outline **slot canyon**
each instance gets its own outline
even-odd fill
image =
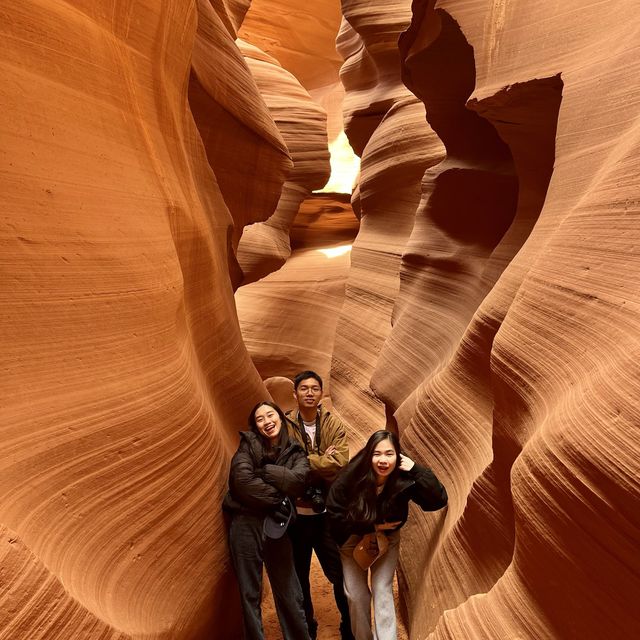
[[[3,0],[0,4],[0,154],[1,221],[0,230],[0,640],[234,640],[243,637],[240,609],[222,509],[232,455],[255,402],[271,398],[288,410],[294,406],[291,378],[308,368],[325,378],[325,404],[346,424],[352,454],[379,428],[394,429],[411,457],[433,468],[450,495],[447,509],[425,513],[413,505],[402,535],[396,593],[402,637],[412,640],[629,640],[640,635],[640,28],[633,0],[313,0]],[[326,597],[332,633],[319,603],[320,640],[337,639],[335,603]],[[326,578],[316,571],[313,589],[327,591]],[[268,629],[267,640],[282,638],[276,622]]]

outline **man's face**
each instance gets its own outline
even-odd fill
[[[295,391],[295,395],[299,408],[312,409],[317,409],[319,403],[322,397],[322,389],[318,381],[314,378],[308,378],[301,381]]]

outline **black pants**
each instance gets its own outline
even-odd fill
[[[309,579],[312,551],[315,551],[325,576],[333,586],[335,600],[341,616],[340,628],[343,633],[348,635],[351,629],[348,605],[344,592],[342,566],[338,547],[330,535],[328,516],[325,513],[307,516],[298,514],[296,521],[289,529],[289,534],[291,539],[296,572],[302,589],[304,610],[310,634],[314,637],[317,628],[311,596]]]
[[[287,535],[277,540],[263,537],[262,529],[263,517],[239,514],[232,517],[229,534],[229,543],[232,560],[239,584],[243,617],[245,640],[264,640],[261,607],[263,564],[265,565],[272,589],[276,609],[284,640],[309,640],[308,632],[302,604],[303,599],[299,583],[295,572],[290,541]]]

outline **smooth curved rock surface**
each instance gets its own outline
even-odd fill
[[[239,36],[278,60],[281,65],[297,78],[304,88],[309,91],[335,84],[341,60],[335,48],[335,39],[341,20],[340,2],[333,0],[316,0],[311,3],[301,3],[297,0],[252,0],[250,8],[243,21]]]
[[[196,21],[195,4],[169,1],[161,5],[99,2],[13,3],[1,22],[2,172],[2,275],[0,285],[2,375],[1,400],[0,509],[2,569],[0,639],[188,638],[233,637],[239,620],[231,580],[219,504],[225,489],[227,464],[249,406],[267,394],[241,341],[228,270],[228,240],[232,220],[218,187],[186,100]]]
[[[425,121],[423,104],[413,98],[406,98],[394,104],[370,139],[363,154],[358,194],[358,207],[360,215],[360,229],[353,246],[344,304],[337,327],[332,366],[332,398],[342,416],[353,426],[368,433],[374,425],[383,428],[387,421],[386,408],[372,379],[378,365],[381,352],[391,331],[392,317],[400,283],[398,274],[402,254],[414,224],[415,213],[420,197],[420,181],[427,166],[437,163],[443,156],[442,144]],[[411,354],[403,354],[394,364],[401,370],[412,361]]]
[[[396,39],[409,24],[411,19],[411,0],[376,0],[365,2],[358,0],[342,0],[343,18],[337,40],[337,48],[344,61],[340,71],[340,77],[345,88],[344,109],[345,131],[356,154],[362,157],[367,142],[390,108],[410,95],[400,78],[400,62]]]
[[[263,379],[284,376],[291,378],[301,370],[312,369],[318,372],[326,382],[324,390],[326,396],[331,393],[329,376],[336,325],[344,299],[345,282],[349,267],[350,248],[358,228],[358,222],[353,214],[346,194],[315,194],[303,202],[291,231],[291,256],[282,268],[257,282],[241,287],[235,295],[243,338],[253,362]]]
[[[352,426],[367,433],[375,426],[382,428],[391,417],[372,380],[381,351],[391,331],[392,311],[398,294],[400,259],[412,230],[421,191],[421,180],[426,168],[440,162],[444,153],[442,144],[425,119],[424,105],[402,84],[397,39],[410,22],[410,2],[396,3],[386,12],[386,3],[382,1],[361,6],[357,3],[343,3],[345,14],[338,47],[346,59],[341,74],[347,90],[345,104],[347,134],[355,148],[361,147],[362,158],[358,186],[352,201],[362,223],[353,248],[344,305],[338,322],[332,367],[332,398],[339,412]],[[397,365],[402,369],[404,362],[398,361]]]
[[[294,76],[312,97],[328,114],[327,131],[330,143],[343,131],[342,110],[344,91],[338,75],[342,61],[335,47],[335,41],[340,25],[341,17],[340,2],[336,0],[315,0],[311,3],[302,3],[298,0],[253,0],[239,32],[240,38],[252,44],[277,60],[281,66]]]
[[[634,25],[620,23],[605,6],[569,2],[560,7],[519,3],[444,2],[413,2],[412,26],[401,41],[404,81],[424,101],[428,122],[446,147],[446,158],[425,172],[420,203],[400,266],[401,283],[393,313],[393,326],[376,366],[371,385],[397,421],[409,454],[432,464],[451,492],[448,513],[414,514],[402,540],[401,585],[411,637],[456,640],[460,638],[629,638],[638,627],[639,560],[632,541],[638,537],[638,403],[638,272],[637,231],[638,87],[628,79],[638,74]],[[356,138],[373,141],[384,100],[372,71],[368,86],[352,69],[354,84],[346,89]],[[365,436],[371,425],[355,425]],[[386,18],[376,20],[384,33]],[[366,32],[364,40],[382,36]],[[360,3],[364,14],[372,3]]]
[[[297,404],[294,393],[294,385],[292,379],[281,376],[275,376],[265,380],[264,383],[274,402],[280,406],[285,412],[296,408]]]
[[[2,206],[0,302],[2,394],[0,473],[0,639],[191,640],[238,636],[239,621],[219,504],[225,489],[227,465],[250,406],[266,396],[289,393],[288,377],[305,366],[320,370],[338,410],[348,418],[354,448],[384,421],[399,428],[408,455],[432,465],[451,493],[448,511],[425,515],[414,509],[403,533],[400,590],[411,639],[628,640],[638,629],[639,558],[638,553],[640,321],[638,74],[637,36],[632,3],[430,1],[344,2],[346,20],[339,40],[345,63],[347,132],[362,157],[362,176],[353,200],[362,228],[341,199],[323,195],[306,200],[292,229],[291,256],[283,268],[235,294],[243,332],[256,372],[241,338],[231,285],[241,276],[233,251],[243,225],[267,218],[278,202],[289,162],[283,140],[235,42],[247,0],[130,4],[88,1],[61,3],[13,3],[0,24]],[[301,66],[296,76],[314,98],[335,99],[329,65],[305,70],[315,45],[309,19],[297,31],[304,43],[272,37]],[[258,178],[241,200],[233,176],[219,177],[264,152]],[[262,8],[281,35],[295,20],[264,1]],[[301,10],[306,17],[329,6],[315,4]],[[203,102],[192,100],[197,77]]]
[[[265,222],[259,222],[245,228],[237,252],[239,263],[243,273],[243,285],[253,282],[280,268],[290,255],[289,231],[301,203],[311,192],[324,186],[330,176],[329,153],[327,143],[327,120],[325,110],[314,102],[311,97],[294,76],[280,66],[276,60],[250,44],[237,40],[238,44],[251,71],[253,77],[291,156],[293,166],[281,190],[276,210]]]
[[[235,261],[235,255],[245,226],[269,218],[278,204],[283,184],[293,166],[286,144],[274,122],[245,59],[233,40],[235,32],[229,33],[231,18],[225,20],[220,17],[221,9],[215,10],[208,0],[198,0],[198,29],[193,49],[192,68],[189,84],[189,104],[207,152],[207,159],[215,174],[218,185],[234,221],[231,239],[232,248],[230,269],[236,286],[241,283],[244,276]]]

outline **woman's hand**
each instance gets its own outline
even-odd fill
[[[403,471],[410,471],[415,465],[414,461],[407,457],[406,455],[400,454],[400,460],[399,469]]]
[[[387,522],[376,524],[374,525],[376,531],[380,531],[394,529],[400,525],[402,521],[398,521],[396,522]]]
[[[337,450],[335,446],[334,445],[330,445],[325,451],[324,454],[325,456],[329,456],[334,454]]]

